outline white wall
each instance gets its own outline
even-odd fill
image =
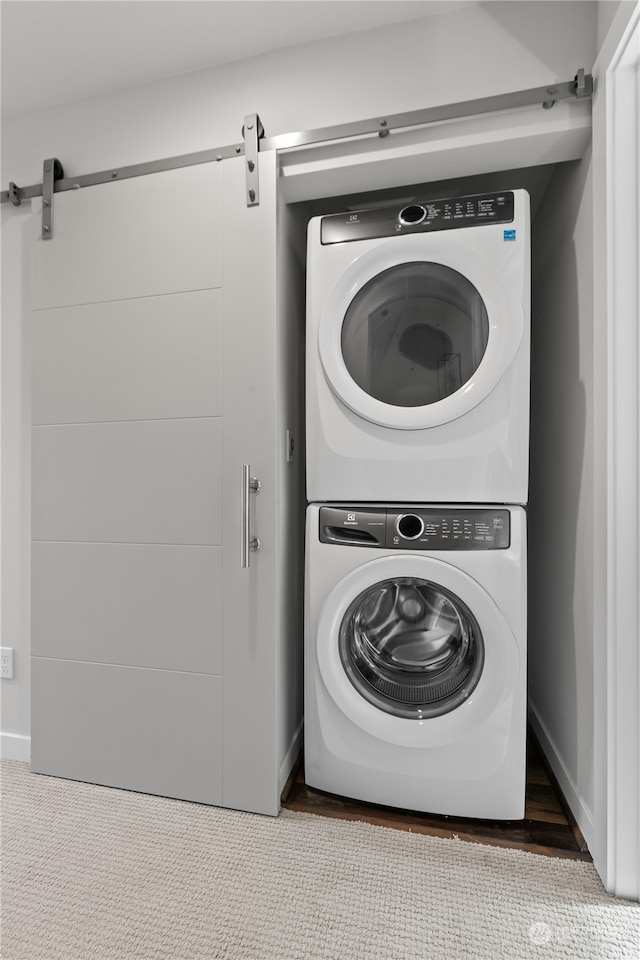
[[[532,357],[529,534],[529,693],[534,725],[588,841],[593,835],[594,783],[593,779],[594,711],[593,701],[594,675],[593,555],[598,542],[593,523],[593,466],[594,462],[593,417],[593,240],[591,151],[582,160],[559,166],[551,180],[534,227],[532,274]]]
[[[15,648],[14,681],[1,680],[0,719],[3,754],[21,759],[30,746],[20,737],[28,737],[30,730],[30,589],[30,407],[29,322],[30,246],[28,226],[28,208],[14,216],[6,203],[2,208],[2,281],[0,347],[0,406],[1,474],[0,479],[1,507],[0,572],[0,632],[2,645]],[[6,732],[15,738],[10,745],[4,742]]]
[[[628,728],[634,717],[628,714],[616,721],[614,636],[611,631],[613,586],[607,582],[609,550],[616,531],[609,529],[611,498],[616,492],[609,484],[618,462],[609,460],[612,444],[612,358],[606,294],[608,203],[605,174],[607,78],[604,73],[637,3],[604,2],[598,4],[598,60],[594,68],[594,148],[579,162],[559,167],[549,185],[534,232],[532,327],[532,410],[530,520],[530,701],[533,723],[586,839],[599,872],[609,891],[638,899],[638,863],[629,849],[638,838],[637,802],[635,786],[624,779],[637,773],[637,753],[625,763],[624,749],[636,750],[633,732],[628,746],[616,731],[616,722]],[[616,873],[616,843],[625,848],[626,876]],[[633,630],[620,642],[638,642]]]
[[[239,142],[244,115],[258,111],[268,136],[501,93],[571,78],[579,67],[591,70],[596,45],[596,3],[543,2],[497,3],[284,50],[260,57],[5,119],[2,131],[2,186],[12,180],[23,186],[42,181],[42,159],[58,156],[68,176]],[[15,737],[29,736],[29,455],[28,347],[29,301],[29,264],[27,241],[28,202],[19,207],[2,206],[3,236],[2,259],[2,468],[3,566],[2,644],[16,648],[16,679],[2,682],[2,730],[18,752],[25,749]]]
[[[619,8],[624,5],[631,6],[630,0],[599,0],[597,14],[597,49],[600,50],[602,46],[606,36]]]

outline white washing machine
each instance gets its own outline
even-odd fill
[[[307,785],[338,795],[411,810],[475,818],[518,819],[524,817],[526,746],[526,524],[524,508],[462,505],[432,506],[396,506],[311,504],[307,516],[305,644],[305,764]]]
[[[308,232],[306,405],[307,413],[307,500],[526,503],[528,491],[530,323],[530,238],[529,195],[523,190],[392,206],[311,219]]]

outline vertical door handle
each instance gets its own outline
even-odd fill
[[[241,568],[248,568],[250,564],[250,552],[256,552],[260,547],[260,542],[258,538],[250,535],[250,494],[253,490],[256,494],[260,489],[260,480],[251,477],[251,469],[249,464],[242,464],[242,492],[241,499],[242,503],[241,526]]]

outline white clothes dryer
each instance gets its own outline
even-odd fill
[[[411,810],[475,818],[520,819],[524,816],[526,753],[526,519],[522,507],[327,505],[311,504],[307,512],[305,640],[305,764],[307,785],[338,795]]]
[[[524,189],[508,192],[391,206],[311,219],[308,231],[306,401],[307,419],[307,500],[526,503],[528,491],[530,324],[530,242],[529,197]]]

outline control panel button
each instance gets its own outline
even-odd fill
[[[421,536],[424,530],[424,522],[417,514],[406,514],[397,519],[397,527],[398,533],[405,539],[414,540]]]
[[[410,224],[415,224],[420,222],[425,219],[426,211],[424,207],[420,205],[409,205],[401,210],[399,216],[401,223]]]

